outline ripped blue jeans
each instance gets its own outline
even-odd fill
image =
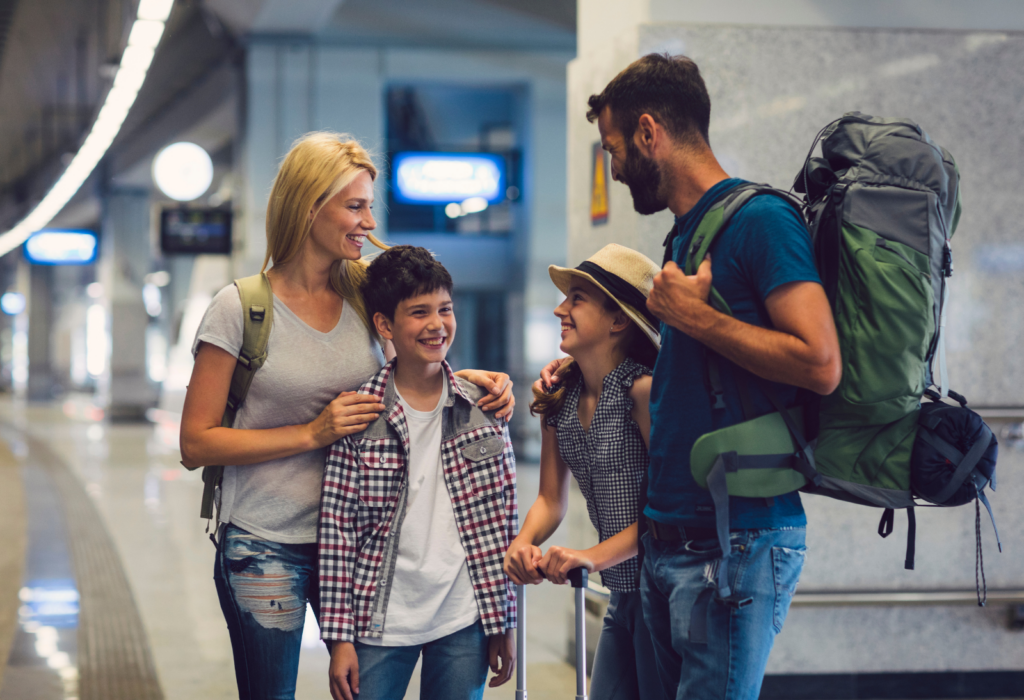
[[[269,541],[230,524],[221,527],[214,570],[216,587],[231,639],[239,700],[294,700],[302,634],[307,601],[319,619],[319,606],[316,544],[282,544]]]

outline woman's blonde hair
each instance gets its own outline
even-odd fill
[[[349,135],[331,132],[312,132],[297,139],[282,162],[274,182],[268,203],[266,221],[267,248],[262,270],[266,270],[271,260],[276,265],[286,264],[296,255],[308,238],[313,223],[323,205],[354,180],[361,171],[367,171],[375,181],[377,171],[368,152]],[[335,291],[351,304],[371,333],[375,333],[367,313],[361,290],[366,277],[366,262],[362,260],[338,260],[331,267],[330,280]],[[385,251],[389,247],[367,231],[368,240]]]

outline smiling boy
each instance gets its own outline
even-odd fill
[[[343,438],[332,447],[324,476],[319,525],[319,547],[322,639],[333,642],[329,687],[335,700],[403,698],[418,657],[423,654],[421,697],[451,700],[482,698],[488,665],[497,674],[491,681],[492,688],[509,680],[514,663],[515,600],[512,585],[502,571],[503,555],[518,529],[514,459],[506,421],[483,412],[476,404],[483,391],[454,376],[445,359],[456,331],[449,272],[423,248],[399,245],[377,256],[367,270],[364,296],[378,334],[394,344],[396,357],[359,390],[384,402],[385,410],[365,431]]]

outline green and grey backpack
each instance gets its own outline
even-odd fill
[[[243,342],[231,380],[227,401],[221,424],[222,427],[232,427],[237,413],[244,401],[254,376],[266,361],[269,336],[273,321],[273,292],[265,272],[236,280],[234,282],[240,296],[243,316]],[[204,486],[201,504],[200,517],[209,520],[214,517],[214,510],[216,490],[222,481],[224,466],[204,466],[202,474]]]
[[[762,185],[744,185],[730,191],[703,217],[687,253],[684,271],[693,275],[727,221],[753,196],[772,195],[788,200],[807,220],[817,265],[834,314],[842,357],[843,379],[832,395],[808,399],[795,409],[782,406],[768,385],[742,370],[736,374],[747,421],[701,436],[691,450],[691,471],[698,484],[710,490],[715,506],[718,537],[724,556],[728,559],[728,495],[770,498],[797,490],[884,509],[879,531],[883,538],[892,532],[893,509],[907,509],[909,524],[906,568],[914,568],[915,506],[921,498],[935,505],[959,505],[970,500],[983,503],[992,514],[983,488],[995,485],[996,438],[960,395],[949,391],[944,340],[949,278],[953,269],[949,242],[960,218],[959,172],[952,156],[913,122],[872,117],[855,112],[829,123],[816,137],[794,187],[805,199]],[[723,402],[718,367],[724,360],[705,348],[705,378],[716,406]],[[772,403],[776,411],[760,417],[747,414],[751,387],[757,387]],[[921,402],[927,391],[934,403],[949,395],[962,404],[947,411],[921,411]],[[723,560],[718,569],[718,598],[742,606],[730,594]],[[722,313],[732,314],[722,297],[713,288],[708,302]],[[820,141],[823,158],[811,157]],[[913,483],[928,483],[926,494]],[[928,479],[913,477],[923,469]],[[979,583],[979,604],[984,604]],[[980,565],[980,531],[977,536]]]

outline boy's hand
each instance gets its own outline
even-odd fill
[[[355,696],[359,694],[359,666],[358,659],[353,642],[334,642],[329,670],[329,686],[333,700],[355,700]]]
[[[497,687],[507,682],[511,677],[515,664],[515,647],[513,635],[513,630],[509,629],[502,634],[495,635],[488,637],[488,650],[490,669],[496,674],[489,682],[489,687]]]
[[[515,399],[512,393],[512,382],[507,374],[499,372],[490,372],[482,370],[466,369],[455,373],[458,376],[490,392],[477,403],[481,410],[488,412],[497,410],[495,417],[510,420],[515,406]]]
[[[536,568],[543,556],[540,548],[529,542],[516,538],[511,544],[505,556],[503,570],[516,585],[531,584],[539,584],[543,579],[543,574]]]
[[[585,552],[558,546],[551,546],[540,562],[539,567],[550,582],[557,584],[563,584],[567,582],[567,574],[570,570],[581,566],[587,569],[589,574],[595,570],[595,563],[587,556]]]

